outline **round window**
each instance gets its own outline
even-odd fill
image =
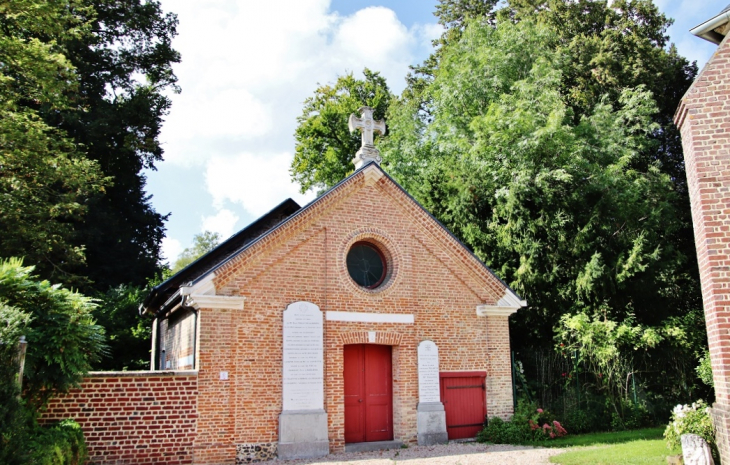
[[[377,247],[370,243],[366,242],[356,242],[350,249],[347,255],[346,262],[348,271],[351,278],[359,285],[368,289],[373,289],[378,287],[385,279],[387,270],[386,260],[382,253]]]

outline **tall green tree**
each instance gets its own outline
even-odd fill
[[[3,238],[0,255],[25,256],[41,276],[82,287],[86,292],[101,291],[123,283],[143,285],[158,272],[165,217],[154,211],[145,192],[143,169],[153,169],[163,154],[158,138],[162,121],[170,106],[168,91],[178,91],[172,65],[181,59],[171,45],[178,24],[175,15],[162,13],[159,2],[138,0],[22,0],[0,3],[0,112],[0,146],[3,165],[0,188],[6,197],[0,216]]]
[[[580,314],[648,328],[668,326],[684,334],[683,340],[702,341],[702,328],[685,317],[700,308],[694,261],[682,248],[681,234],[686,227],[679,200],[683,191],[653,154],[661,147],[655,116],[658,110],[654,96],[643,84],[622,90],[615,99],[609,93],[596,100],[592,108],[578,109],[565,94],[564,66],[569,63],[567,51],[554,46],[559,37],[548,25],[536,22],[499,20],[496,27],[487,22],[472,22],[457,41],[443,50],[438,67],[423,96],[428,105],[426,114],[404,98],[390,109],[392,134],[381,146],[392,174],[436,216],[529,302],[530,307],[517,313],[513,327],[513,342],[516,350],[552,346],[553,331],[563,314]],[[668,362],[643,365],[654,377],[665,376],[684,380],[692,372],[694,351],[688,344],[674,344],[663,339],[637,357],[645,362],[661,350]],[[671,372],[669,359],[685,361],[682,372]]]
[[[373,115],[377,119],[383,119],[393,97],[385,80],[381,75],[366,68],[363,72],[365,79],[358,79],[351,73],[340,77],[334,85],[324,85],[317,88],[314,96],[305,100],[302,114],[298,118],[299,124],[295,133],[296,144],[294,157],[290,170],[293,179],[300,184],[302,193],[314,188],[321,191],[333,186],[354,170],[351,162],[360,146],[360,136],[356,133],[350,133],[347,124],[349,115],[357,112],[360,107],[368,106],[374,109]]]
[[[176,34],[177,18],[173,13],[164,13],[158,1],[136,0],[83,0],[89,12],[82,17],[90,24],[90,33],[63,41],[64,50],[78,75],[77,107],[56,113],[48,112],[44,116],[51,124],[65,130],[84,151],[87,158],[96,162],[113,183],[106,191],[93,196],[88,203],[88,214],[84,222],[76,222],[77,244],[86,248],[86,265],[74,268],[73,272],[90,278],[94,289],[102,292],[122,284],[142,286],[159,272],[161,240],[164,236],[164,216],[155,211],[145,190],[144,169],[155,169],[155,164],[162,160],[163,152],[159,139],[162,122],[170,107],[169,91],[179,92],[171,65],[180,61],[180,55],[172,48],[171,41]]]
[[[49,2],[34,0],[0,1],[0,117],[0,256],[24,256],[47,276],[67,273],[70,267],[82,265],[84,258],[84,246],[79,243],[73,223],[88,214],[88,202],[92,195],[102,195],[109,182],[102,173],[97,162],[87,158],[65,131],[49,124],[42,117],[47,114],[68,111],[76,106],[74,96],[78,91],[78,75],[76,69],[64,53],[63,42],[86,36],[89,26],[82,15],[91,13],[78,2]]]

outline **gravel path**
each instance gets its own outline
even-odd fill
[[[523,446],[499,445],[489,445],[474,443],[451,443],[447,445],[427,446],[412,446],[408,448],[370,452],[332,454],[320,459],[305,460],[277,461],[288,465],[319,464],[333,465],[337,464],[354,463],[358,465],[394,465],[400,461],[407,465],[519,465],[549,464],[549,457],[564,452],[565,449],[545,448],[538,448]]]

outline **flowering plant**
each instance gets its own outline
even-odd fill
[[[714,437],[714,428],[709,413],[710,409],[702,399],[689,405],[678,405],[673,409],[671,420],[664,432],[664,437],[667,441],[667,447],[671,449],[679,449],[681,445],[680,439],[681,435],[690,433],[699,435],[707,441],[713,451],[713,456],[715,456],[717,451]]]
[[[478,441],[485,442],[514,444],[539,442],[567,435],[565,428],[546,410],[539,408],[533,403],[519,401],[514,415],[510,421],[504,421],[498,418],[489,419],[487,426],[478,436]]]

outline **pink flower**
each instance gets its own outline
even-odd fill
[[[537,413],[543,414],[541,413],[543,413],[543,409],[539,408],[537,409]]]
[[[557,432],[559,437],[560,436],[563,436],[568,434],[567,432],[558,421],[553,421],[554,428]]]
[[[539,428],[537,424],[532,420],[529,420],[528,422],[530,426],[531,430],[535,430]]]
[[[552,432],[550,432],[549,435],[551,439],[554,439],[555,438],[555,434]]]

